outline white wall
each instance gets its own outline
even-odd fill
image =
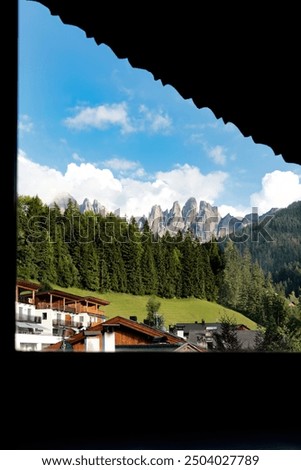
[[[15,333],[15,348],[17,351],[28,350],[41,351],[45,347],[50,344],[54,344],[62,340],[62,336],[42,335],[27,334]]]
[[[85,351],[88,352],[99,352],[100,350],[100,345],[99,336],[87,336],[85,339]]]
[[[113,331],[111,332],[105,331],[103,335],[103,351],[106,352],[114,352],[115,350],[115,332]]]

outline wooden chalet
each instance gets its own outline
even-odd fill
[[[100,308],[102,306],[109,305],[109,301],[103,299],[99,299],[95,297],[87,296],[85,297],[77,295],[67,293],[62,291],[56,290],[47,290],[49,291],[36,292],[35,296],[37,309],[50,309],[77,314],[83,313],[85,312],[91,314],[105,314]]]
[[[18,279],[16,283],[16,301],[24,303],[29,303],[35,305],[36,309],[50,309],[74,314],[87,313],[91,315],[96,315],[100,316],[104,315],[104,311],[101,310],[101,306],[105,306],[110,304],[110,302],[106,300],[91,296],[81,296],[54,289],[51,290],[39,291],[41,287],[38,283],[31,282]]]
[[[16,283],[16,301],[19,302],[24,303],[28,303],[34,305],[35,305],[35,295],[39,288],[40,288],[40,284],[29,281],[18,279]]]
[[[176,351],[180,346],[184,346],[182,352],[202,352],[206,350],[195,346],[187,346],[187,342],[185,339],[173,334],[127,318],[116,316],[98,325],[96,325],[80,332],[66,339],[65,343],[61,341],[48,347],[43,351],[58,351],[66,349],[71,351],[80,352],[99,352],[114,351],[121,352],[154,351],[159,352]],[[107,348],[107,339],[109,336],[109,348]]]

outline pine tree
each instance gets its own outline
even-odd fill
[[[17,201],[17,240],[16,247],[17,251],[16,262],[17,276],[24,279],[37,279],[37,268],[35,260],[35,253],[33,243],[29,241],[28,218],[28,205],[29,197],[20,196]]]
[[[203,268],[205,283],[205,298],[209,301],[216,302],[218,298],[219,286],[220,284],[219,277],[221,273],[220,269],[214,273],[210,257],[210,250],[208,254],[208,251],[203,244],[200,248],[202,255],[201,253],[202,258]]]
[[[56,240],[54,243],[54,253],[55,265],[57,276],[57,284],[63,287],[77,286],[79,283],[79,274],[77,268],[74,266],[72,258],[68,250],[67,244],[64,240],[64,234],[63,227],[59,224],[56,228]]]
[[[192,297],[195,293],[195,287],[196,283],[195,274],[195,256],[192,236],[193,235],[189,232],[185,234],[183,242],[180,246],[181,256],[182,261],[181,280],[182,288],[181,293],[181,297],[187,298],[188,297]]]
[[[64,239],[67,244],[70,255],[71,256],[73,265],[76,269],[78,274],[77,277],[77,282],[79,287],[83,287],[82,282],[81,284],[80,268],[82,260],[81,259],[81,243],[80,228],[82,224],[83,217],[76,203],[69,199],[66,209],[64,213],[63,222],[64,230],[63,228],[64,235]]]
[[[79,267],[79,271],[81,279],[81,284],[83,288],[94,291],[98,291],[100,287],[100,271],[99,262],[95,246],[92,242],[88,243],[81,243],[81,263]]]
[[[247,314],[248,312],[250,297],[250,291],[252,288],[253,281],[252,279],[251,256],[249,250],[246,248],[241,258],[240,272],[242,280],[240,287],[240,291],[238,297],[237,308],[241,311]]]
[[[264,312],[264,308],[263,301],[265,290],[265,276],[257,261],[251,265],[251,282],[249,286],[248,297],[247,309],[245,313],[254,321],[258,323],[259,325],[263,325]]]
[[[241,258],[234,244],[231,240],[228,240],[225,246],[224,253],[224,270],[222,278],[222,282],[220,286],[219,297],[219,301],[221,304],[231,308],[236,309],[239,307],[239,298],[243,281],[241,271]]]
[[[141,244],[142,248],[141,259],[141,275],[144,293],[145,295],[153,294],[157,294],[158,284],[158,280],[156,266],[154,258],[154,249],[153,247],[155,243],[153,239],[152,234],[149,228],[147,220],[144,225],[141,237]]]
[[[164,241],[164,236],[163,239],[157,241],[153,246],[153,252],[155,267],[157,275],[157,295],[161,297],[169,297],[166,289],[166,275],[167,277],[165,261],[166,257]]]
[[[213,273],[210,273],[211,269],[210,264],[206,263],[207,259],[207,254],[205,251],[203,246],[198,241],[193,243],[194,259],[195,259],[194,266],[194,276],[195,280],[193,294],[197,298],[203,299],[206,298],[206,279]]]
[[[121,245],[121,251],[127,277],[127,286],[128,292],[137,295],[143,295],[143,288],[141,272],[141,258],[142,254],[141,239],[141,235],[138,227],[136,222],[133,217],[127,227],[123,227],[123,242]]]
[[[225,352],[239,352],[242,348],[241,342],[238,340],[237,333],[237,324],[235,319],[226,314],[221,317],[221,331],[213,333],[213,335],[215,342],[215,350]]]
[[[49,233],[46,229],[45,231],[41,231],[41,235],[40,240],[34,243],[35,258],[37,267],[37,279],[42,283],[52,283],[57,284],[58,279],[56,269],[55,262],[54,247],[50,237]]]

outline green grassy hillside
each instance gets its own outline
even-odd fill
[[[159,299],[161,303],[159,311],[164,317],[166,327],[173,324],[183,322],[200,322],[203,320],[206,322],[218,322],[221,316],[226,313],[236,319],[236,323],[243,323],[251,329],[256,329],[256,323],[239,313],[224,307],[218,304],[198,299],[191,298],[187,299]],[[76,288],[62,288],[58,286],[54,286],[54,288],[82,296],[90,295],[110,301],[110,305],[103,307],[108,319],[118,315],[123,317],[136,316],[138,321],[142,322],[147,315],[146,306],[149,296],[136,296],[129,294],[118,293],[112,292],[104,294],[97,293]]]

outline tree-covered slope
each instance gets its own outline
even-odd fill
[[[246,235],[246,241],[237,243],[238,247],[242,253],[247,247],[253,260],[258,262],[260,266],[266,274],[270,271],[274,283],[279,283],[284,287],[286,295],[293,291],[298,295],[301,284],[301,201],[293,203],[286,208],[280,209],[271,216],[264,219],[257,225],[253,223],[242,232]],[[241,233],[238,238],[241,240]]]

